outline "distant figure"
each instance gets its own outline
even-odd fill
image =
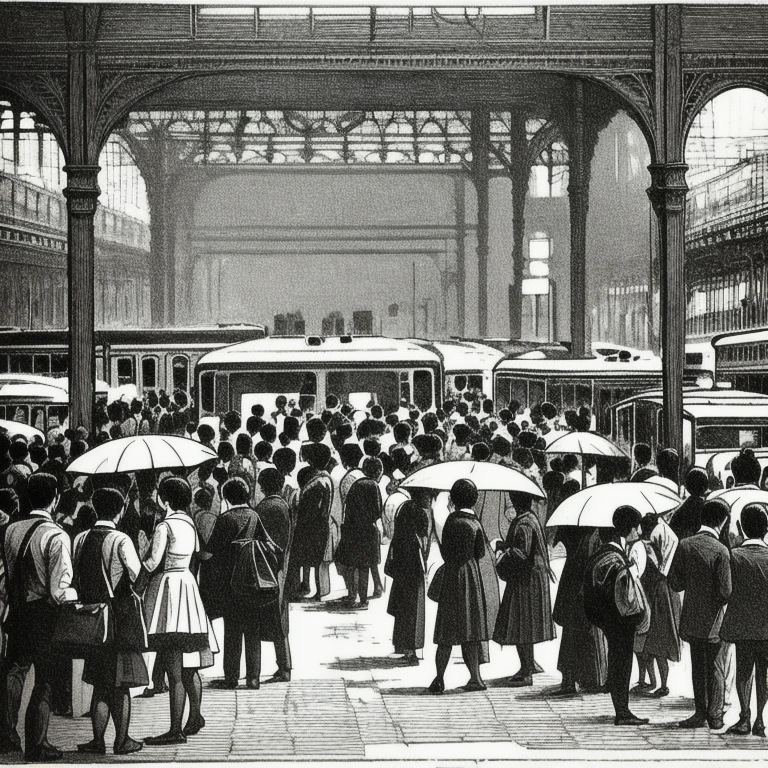
[[[693,536],[701,529],[701,511],[705,501],[705,497],[709,490],[709,480],[706,470],[699,467],[693,467],[687,471],[685,479],[685,487],[689,495],[682,504],[673,514],[669,522],[670,526],[680,540]]]
[[[642,482],[658,474],[657,470],[651,464],[653,456],[651,447],[645,443],[637,443],[634,447],[633,452],[633,456],[636,468],[630,479],[631,482]]]

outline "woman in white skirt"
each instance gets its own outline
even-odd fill
[[[158,652],[156,663],[162,663],[169,676],[171,725],[168,732],[145,740],[146,744],[162,745],[185,743],[188,736],[198,733],[205,724],[201,711],[202,685],[198,670],[213,665],[213,654],[219,650],[200,596],[196,580],[190,569],[191,558],[200,548],[195,525],[187,511],[191,503],[191,490],[187,480],[177,477],[167,477],[159,483],[158,496],[167,511],[165,519],[156,526],[148,553],[142,564],[151,575],[145,595],[145,606],[150,650]],[[182,720],[187,696],[191,705],[186,725],[182,729]]]

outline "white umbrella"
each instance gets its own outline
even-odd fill
[[[583,457],[587,455],[602,457],[623,457],[628,458],[627,454],[610,440],[598,433],[592,432],[580,432],[576,431],[567,433],[553,441],[546,449],[545,453],[576,454],[581,454],[582,478],[582,488],[586,487],[586,469]]]
[[[739,533],[736,524],[740,517],[742,510],[747,506],[751,504],[760,504],[768,507],[768,491],[764,491],[753,485],[742,487],[733,487],[729,489],[714,491],[707,496],[707,500],[720,499],[727,503],[730,508],[731,514],[730,530],[734,533]]]
[[[12,438],[16,435],[23,435],[29,442],[39,435],[45,442],[45,436],[41,431],[34,427],[21,422],[10,420],[0,419],[0,430],[7,430],[10,438]]]
[[[493,463],[468,460],[460,460],[434,464],[421,469],[409,476],[400,484],[400,488],[424,488],[442,491],[450,491],[454,483],[460,479],[467,479],[472,481],[479,491],[514,491],[526,493],[536,498],[543,499],[545,495],[536,483],[521,472],[510,467]]]
[[[625,505],[634,507],[641,515],[652,514],[662,514],[678,507],[682,502],[679,496],[663,486],[644,483],[621,482],[603,484],[589,487],[564,500],[555,510],[547,523],[548,528],[560,525],[588,527],[612,527],[612,517],[616,509]]]
[[[90,475],[103,474],[128,473],[148,469],[167,469],[196,467],[210,460],[218,458],[216,452],[196,441],[185,437],[161,435],[127,437],[109,441],[90,450],[78,458],[68,466],[67,472]]]

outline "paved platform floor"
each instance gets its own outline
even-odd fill
[[[460,689],[468,677],[457,648],[449,668],[444,696],[432,696],[425,691],[434,675],[434,645],[430,642],[436,606],[427,600],[427,646],[419,666],[404,666],[391,648],[392,619],[386,612],[386,597],[371,602],[369,611],[342,610],[331,602],[295,604],[291,614],[291,639],[295,669],[291,683],[265,685],[259,690],[222,691],[205,688],[202,706],[208,725],[183,747],[147,748],[128,759],[151,762],[253,760],[287,761],[438,760],[453,763],[491,759],[577,759],[604,760],[661,759],[728,759],[758,757],[750,750],[768,750],[768,739],[727,736],[704,729],[684,732],[675,723],[693,712],[687,648],[682,662],[672,667],[669,698],[634,697],[632,706],[637,714],[651,718],[649,727],[615,728],[609,695],[579,695],[569,699],[548,696],[560,682],[556,667],[558,640],[536,647],[536,657],[546,672],[535,677],[533,689],[509,689],[503,680],[518,669],[517,651],[491,644],[492,662],[482,668],[489,690],[469,693]],[[132,733],[137,739],[162,732],[168,727],[168,696],[134,700]],[[82,761],[75,744],[90,739],[90,720],[53,717],[49,740],[67,751],[67,761]],[[264,644],[262,678],[267,679],[275,670],[272,646]],[[728,726],[738,717],[738,703],[734,700],[725,720]],[[206,681],[221,674],[221,657],[215,667],[205,672]],[[331,600],[344,594],[341,581],[334,579]],[[558,574],[563,561],[552,562]]]

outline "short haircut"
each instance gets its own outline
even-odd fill
[[[270,443],[273,443],[277,437],[277,432],[275,424],[268,422],[261,427],[259,434],[262,440],[264,440]]]
[[[396,469],[400,470],[404,475],[410,466],[410,457],[405,449],[401,447],[393,447],[390,454],[393,464],[393,470]]]
[[[634,446],[633,455],[636,463],[640,465],[645,465],[650,463],[652,458],[652,449],[647,443],[638,443]]]
[[[29,456],[29,449],[27,443],[21,439],[13,441],[9,449],[9,457],[15,462],[22,462]]]
[[[685,487],[692,496],[704,496],[709,489],[709,479],[706,470],[700,467],[695,466],[690,468],[685,477]]]
[[[491,448],[484,442],[477,442],[472,446],[471,455],[473,460],[483,462],[489,459],[491,455]]]
[[[256,417],[259,418],[263,417],[264,413],[264,406],[257,403],[251,407],[251,414]]]
[[[563,473],[569,473],[577,469],[579,464],[578,459],[576,455],[571,453],[572,454],[565,454],[562,458],[562,469]]]
[[[257,442],[253,450],[255,458],[259,461],[269,461],[273,453],[273,448],[271,444],[262,440]]]
[[[275,468],[268,467],[260,472],[258,478],[258,482],[265,496],[278,495],[284,486],[284,476]]]
[[[292,440],[298,439],[300,426],[299,420],[293,416],[288,416],[284,418],[283,427],[283,432]]]
[[[478,497],[478,492],[476,486],[471,480],[465,479],[459,479],[453,485],[450,491],[450,498],[456,509],[471,508],[476,504]]]
[[[56,477],[50,474],[42,472],[38,472],[31,475],[28,480],[27,489],[27,497],[32,509],[43,509],[49,506],[56,498],[58,491],[58,485]]]
[[[371,408],[370,412],[372,418],[376,419],[380,419],[384,416],[382,407],[378,404],[374,404]]]
[[[741,528],[746,538],[753,539],[763,539],[768,533],[768,512],[764,504],[748,504],[743,509],[740,516]]]
[[[222,497],[231,504],[236,505],[242,505],[247,504],[250,496],[250,492],[247,484],[241,477],[234,477],[225,482],[222,489]]]
[[[288,475],[292,473],[296,467],[297,459],[295,451],[289,448],[280,448],[273,453],[272,460],[276,469],[284,475]]]
[[[492,448],[494,453],[503,457],[509,456],[511,449],[511,445],[509,441],[500,435],[496,435],[492,441]]]
[[[757,485],[760,481],[761,473],[761,466],[752,449],[747,448],[741,450],[740,454],[733,459],[731,463],[731,470],[736,484],[753,484]]]
[[[542,416],[547,420],[551,420],[556,418],[558,412],[556,407],[552,403],[548,402],[543,402],[540,407],[540,411]]]
[[[411,436],[412,432],[410,424],[403,422],[398,422],[393,428],[393,435],[398,443],[406,442]]]
[[[364,440],[363,447],[363,451],[366,456],[371,457],[376,457],[381,451],[381,449],[379,441],[373,438],[368,438]]]
[[[612,525],[616,532],[619,536],[626,537],[635,528],[641,524],[642,517],[639,511],[633,507],[628,505],[624,505],[617,508],[613,514],[612,519]]]
[[[235,450],[231,443],[223,441],[218,444],[217,452],[219,459],[223,462],[227,462],[231,461],[235,454]]]
[[[303,454],[304,458],[313,469],[318,470],[324,470],[331,458],[331,451],[329,447],[322,443],[310,443],[304,447]]]
[[[309,420],[306,425],[308,439],[313,442],[321,442],[325,437],[327,433],[327,428],[322,418],[315,417]]]
[[[236,409],[228,412],[224,415],[223,422],[226,429],[231,433],[238,432],[242,424],[240,413]]]
[[[438,428],[439,422],[436,414],[431,412],[426,412],[423,416],[421,420],[423,428],[426,433],[432,432]]]
[[[362,470],[365,476],[373,480],[377,481],[381,478],[383,471],[383,465],[380,459],[369,456],[363,461]]]
[[[158,494],[161,500],[165,501],[174,511],[179,510],[186,510],[190,507],[192,497],[190,485],[184,478],[170,476],[163,479],[160,484],[158,490]]]
[[[452,432],[457,444],[464,445],[470,436],[471,432],[470,428],[465,423],[459,423],[454,426]]]
[[[94,491],[91,501],[93,507],[96,513],[98,520],[112,520],[121,512],[124,502],[124,498],[120,491],[114,488],[102,488]]]
[[[708,527],[715,528],[725,522],[730,513],[730,509],[728,505],[724,500],[718,498],[716,499],[711,499],[705,502],[702,508],[701,515],[701,524]]]
[[[247,434],[242,433],[237,436],[235,445],[237,454],[248,458],[253,452],[253,442],[251,437]]]
[[[212,477],[220,487],[229,479],[228,471],[222,466],[216,466],[212,472]]]
[[[205,423],[201,424],[197,427],[197,434],[199,439],[201,443],[208,443],[212,442],[215,438],[215,431],[210,424]]]
[[[673,449],[666,448],[659,452],[657,456],[657,466],[660,476],[671,479],[677,482],[679,471],[679,454]]]
[[[346,443],[341,447],[340,456],[342,463],[345,467],[353,468],[358,466],[363,457],[363,451],[357,443]]]

